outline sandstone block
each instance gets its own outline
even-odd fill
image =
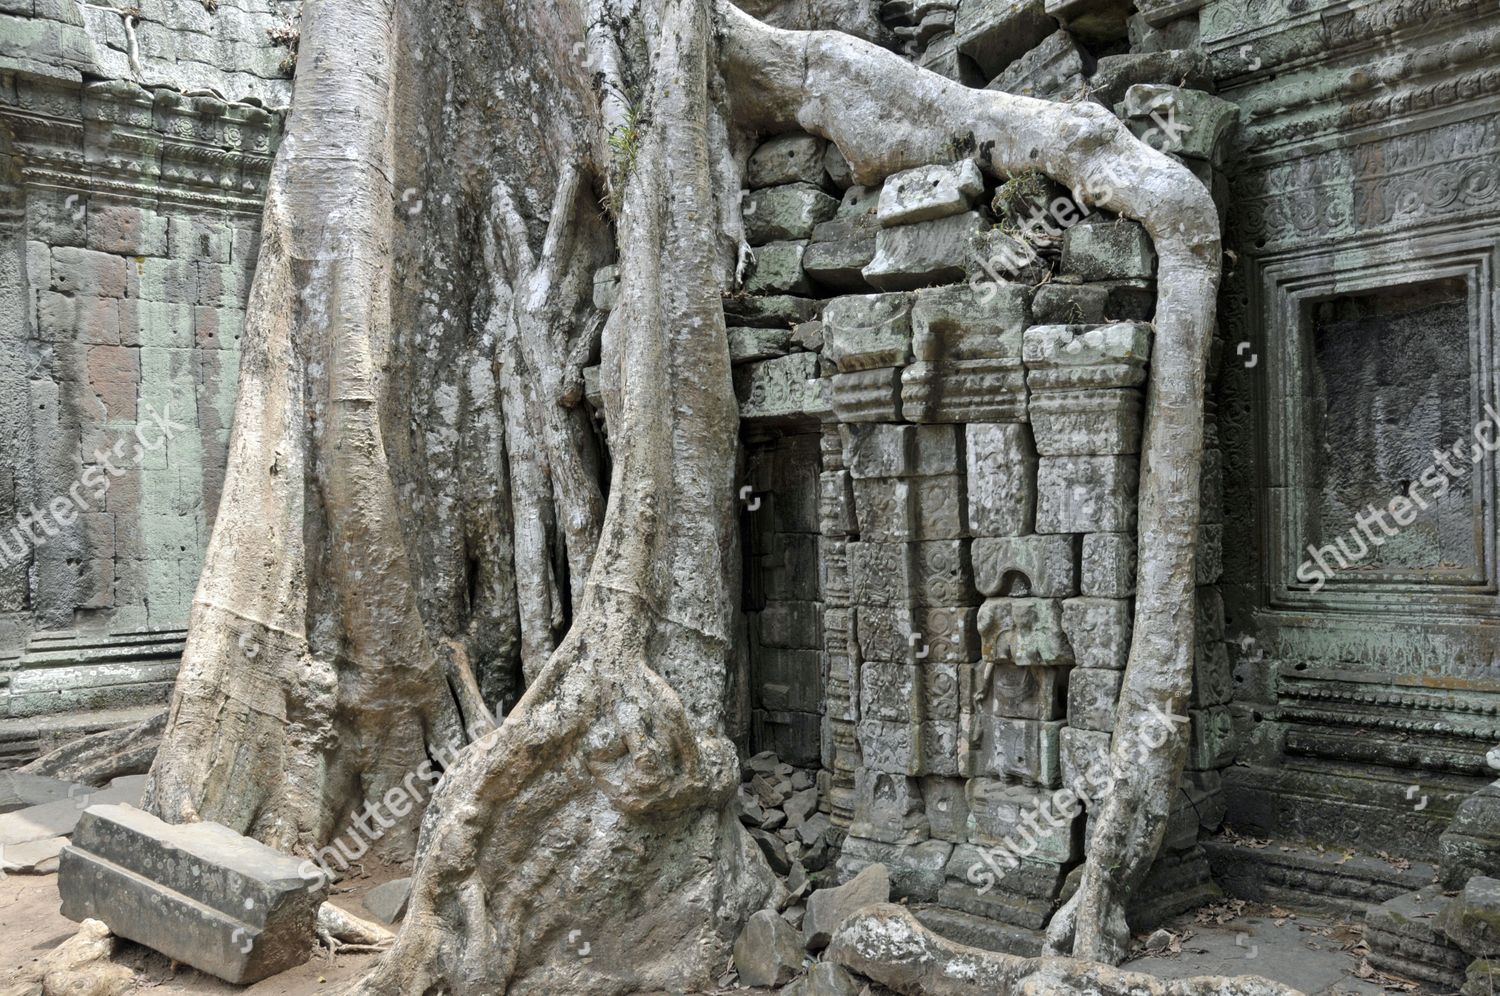
[[[1007,662],[981,661],[960,670],[961,699],[975,715],[982,714],[1008,718],[1048,721],[1065,718],[1065,685],[1066,667],[1043,667],[1023,666]]]
[[[1056,21],[1047,14],[1042,0],[960,0],[954,26],[959,52],[978,64],[986,79],[993,79],[1011,63],[1042,42],[1058,28]]]
[[[910,224],[951,216],[969,211],[984,191],[984,179],[973,159],[967,159],[951,164],[936,164],[923,166],[891,175],[885,180],[877,209],[877,220],[885,227]]]
[[[817,890],[809,898],[802,939],[806,948],[815,951],[826,947],[836,929],[849,916],[869,906],[889,901],[890,895],[889,871],[884,865],[876,864],[866,868],[846,884],[834,888]]]
[[[906,294],[873,294],[840,297],[828,302],[823,311],[825,356],[836,364],[840,373],[901,366],[910,360],[911,320],[912,298]]]
[[[166,256],[168,252],[168,219],[150,209],[129,204],[111,204],[94,197],[89,205],[87,216],[87,244],[90,248],[121,255],[150,256]]]
[[[788,240],[805,240],[812,237],[815,226],[834,217],[840,202],[816,187],[804,182],[760,189],[751,192],[745,200],[744,217],[746,239],[753,246]]]
[[[828,241],[815,242],[808,247],[803,259],[804,272],[818,283],[837,290],[856,293],[874,289],[864,278],[863,269],[873,261],[876,253],[876,240],[873,234]]]
[[[969,284],[920,290],[916,294],[912,312],[913,352],[918,359],[930,362],[957,360],[1019,357],[1022,351],[1022,336],[1030,321],[1031,289],[1023,284],[1000,282],[979,287]]]
[[[1062,602],[1062,625],[1077,665],[1085,668],[1123,669],[1127,661],[1133,625],[1131,602],[1127,599],[1080,597]]]
[[[912,364],[902,371],[900,379],[901,413],[907,420],[920,423],[959,422],[1024,422],[1026,418],[1026,376],[1019,362],[1013,359],[978,359],[974,360],[948,360],[938,364],[919,362]]]
[[[247,985],[294,967],[309,958],[317,910],[327,884],[301,874],[307,864],[211,822],[172,826],[146,813],[125,806],[103,805],[87,809],[74,834],[73,844],[63,851],[58,882],[63,914],[73,920],[101,919],[113,932],[231,983]]]
[[[975,240],[987,227],[977,211],[881,230],[877,236],[877,255],[863,271],[866,280],[877,288],[889,291],[909,290],[958,281],[965,278],[969,259],[973,255]]]
[[[974,739],[969,749],[968,770],[969,775],[1019,779],[1026,783],[1055,788],[1059,786],[1062,775],[1059,759],[1059,738],[1066,728],[1063,721],[1048,722],[977,715],[974,719]]]
[[[1115,280],[1153,277],[1155,270],[1155,252],[1143,227],[1135,222],[1119,220],[1075,225],[1064,232],[1062,266],[1065,273],[1075,274],[1085,280]]]
[[[963,457],[964,434],[960,427],[949,425],[931,425],[925,426],[880,424],[842,426],[840,430],[844,441],[844,461],[854,479],[938,476],[950,476],[959,471]]]
[[[1149,282],[1142,280],[1129,280],[1068,284],[1053,282],[1038,288],[1033,303],[1034,319],[1040,324],[1099,324],[1126,321],[1149,321],[1154,314],[1156,296]]]
[[[1137,389],[1036,392],[1031,396],[1028,413],[1038,453],[1044,456],[1099,455],[1139,453],[1142,431],[1142,395]]]
[[[1123,671],[1086,668],[1074,668],[1069,677],[1068,696],[1068,722],[1071,727],[1104,732],[1113,732]]]
[[[983,660],[997,662],[1007,662],[1026,667],[1045,666],[1066,666],[1072,663],[1074,656],[1062,628],[1062,603],[1056,599],[1040,598],[988,598],[980,608],[977,621]]]
[[[967,443],[966,453],[968,522],[974,536],[1016,536],[1030,533],[1035,523],[1035,503],[1036,456],[1030,433],[1024,425],[996,423],[970,423],[965,428]]]
[[[733,952],[735,966],[743,985],[759,987],[777,987],[787,984],[800,972],[804,958],[803,947],[795,929],[774,910],[759,910],[751,916],[735,942]]]
[[[1134,594],[1136,566],[1136,543],[1131,535],[1124,533],[1094,533],[1085,536],[1082,541],[1081,578],[1080,590],[1083,595],[1107,598],[1126,598]]]
[[[1150,351],[1150,328],[1146,324],[1121,322],[1103,326],[1037,326],[1027,330],[1023,339],[1023,358],[1028,370],[1028,382],[1031,389],[1053,391],[1137,387],[1146,381],[1145,367]]]
[[[761,245],[754,252],[754,260],[744,284],[745,292],[752,295],[807,294],[812,291],[809,279],[802,269],[802,262],[807,243],[803,241],[785,241]]]
[[[752,189],[794,183],[805,183],[820,187],[824,174],[825,141],[804,133],[790,133],[775,137],[759,146],[749,159],[747,171],[747,182]]]
[[[59,246],[51,250],[50,288],[55,291],[81,297],[101,297],[122,298],[126,296],[128,283],[126,260],[122,257],[90,249]]]
[[[971,554],[975,569],[976,586],[984,595],[1012,597],[1065,598],[1078,594],[1077,566],[1078,538],[1072,535],[1030,535],[1013,537],[979,538],[972,542]]]
[[[1160,151],[1211,162],[1218,161],[1223,140],[1237,122],[1240,113],[1237,105],[1201,91],[1160,84],[1136,84],[1126,89],[1121,116],[1129,119],[1133,130],[1149,144]]]
[[[1081,91],[1085,84],[1083,55],[1072,35],[1065,31],[1058,31],[1013,62],[987,85],[987,89],[1018,95],[1053,100],[1066,99]]]
[[[967,783],[967,795],[970,817],[967,829],[968,841],[977,845],[999,845],[1017,839],[1018,834],[1034,842],[1035,848],[1029,856],[1039,860],[1063,863],[1071,862],[1079,856],[1071,819],[1065,817],[1072,806],[1058,807],[1052,803],[1055,792],[1034,786],[1020,785],[990,778],[974,778]],[[1030,832],[1022,818],[1028,813],[1036,815],[1037,832]],[[1061,824],[1055,826],[1045,816],[1051,816]]]
[[[1137,457],[1131,456],[1075,456],[1041,457],[1038,462],[1038,497],[1036,529],[1041,533],[1129,532],[1135,525],[1139,470]]]
[[[837,374],[830,379],[832,409],[841,422],[888,422],[901,420],[901,368],[881,368]]]

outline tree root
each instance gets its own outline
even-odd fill
[[[168,713],[164,710],[132,727],[98,732],[59,747],[18,769],[22,773],[43,775],[97,787],[103,786],[116,777],[143,774],[148,771],[159,748]]]
[[[1299,991],[1259,977],[1200,977],[1163,981],[1148,974],[1127,972],[1094,962],[1055,957],[1025,958],[964,946],[931,933],[903,906],[884,904],[864,909],[847,919],[835,934],[825,958],[908,996],[970,996],[974,993],[1013,994],[1017,996],[1304,996]]]

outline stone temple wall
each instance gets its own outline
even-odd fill
[[[223,4],[212,14],[199,3],[146,4],[129,19],[70,2],[0,3],[0,400],[6,425],[0,450],[0,753],[30,754],[52,738],[122,722],[164,702],[173,680],[189,606],[219,494],[235,394],[244,309],[256,256],[260,212],[289,84],[280,65],[286,54],[266,33],[283,19],[276,5]]]

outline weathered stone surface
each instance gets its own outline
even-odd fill
[[[1007,662],[1026,667],[1045,666],[1065,666],[1072,663],[1074,656],[1062,629],[1062,603],[1054,598],[988,598],[980,608],[977,621],[983,658],[988,661]]]
[[[1138,457],[1130,456],[1075,456],[1041,457],[1038,462],[1038,497],[1036,528],[1039,533],[1128,532],[1134,528],[1136,517],[1136,498],[1139,481]]]
[[[954,425],[853,425],[841,427],[845,464],[854,479],[941,476],[955,475],[962,467],[964,430]]]
[[[1058,29],[1056,21],[1047,15],[1042,0],[962,0],[958,7],[954,28],[958,51],[976,63],[986,79],[993,79],[1011,63],[1039,44]]]
[[[755,295],[806,294],[811,292],[811,282],[802,269],[802,261],[807,245],[806,241],[784,241],[765,244],[754,250],[754,261],[746,278],[744,288],[747,293]]]
[[[1127,34],[1126,20],[1133,10],[1132,0],[1046,0],[1045,7],[1047,14],[1058,19],[1067,27],[1068,31],[1088,43],[1101,46],[1124,39]]]
[[[744,294],[737,294],[724,298],[724,311],[727,324],[754,327],[789,328],[816,318],[818,303],[808,298],[783,295],[760,296]]]
[[[881,230],[877,237],[877,256],[863,271],[866,280],[877,288],[890,291],[909,290],[962,280],[966,275],[967,260],[973,255],[974,240],[987,228],[977,211],[963,214]]]
[[[939,364],[916,362],[905,368],[900,377],[901,413],[907,420],[921,423],[944,422],[1024,422],[1026,418],[1026,374],[1016,359],[977,359],[973,360],[948,360]]]
[[[969,211],[984,191],[984,180],[975,162],[969,158],[953,164],[934,164],[897,173],[887,177],[883,186],[877,210],[877,219],[882,226],[904,225],[946,217]]]
[[[1070,807],[1051,806],[1055,792],[1034,786],[1018,785],[990,778],[974,778],[969,781],[967,792],[969,812],[968,841],[977,845],[996,845],[1016,840],[1018,832],[1035,845],[1029,856],[1039,860],[1066,863],[1078,858],[1078,845],[1071,820],[1064,818]],[[1024,819],[1027,813],[1037,816],[1035,831],[1030,829]],[[1042,818],[1044,811],[1056,819]]]
[[[835,375],[831,379],[831,402],[833,410],[841,422],[886,422],[899,420],[901,416],[901,368],[880,368]]]
[[[29,841],[25,843],[12,845],[0,845],[0,871],[7,873],[17,872],[24,874],[48,874],[57,871],[59,854],[69,842],[69,838],[60,836]]]
[[[1472,875],[1500,878],[1500,781],[1483,787],[1463,801],[1448,828],[1439,841],[1441,856],[1441,881],[1445,888],[1458,891]]]
[[[1235,747],[1235,735],[1232,714],[1227,707],[1218,706],[1205,709],[1194,709],[1187,711],[1191,720],[1188,755],[1186,765],[1189,771],[1201,771],[1224,767],[1233,760]]]
[[[1110,669],[1074,668],[1069,677],[1068,690],[1068,722],[1071,727],[1113,733],[1123,672]]]
[[[592,297],[594,305],[602,311],[611,311],[617,298],[620,278],[618,265],[612,264],[600,268],[595,272],[592,285]]]
[[[828,387],[818,377],[817,355],[812,353],[796,353],[782,357],[743,365],[735,369],[735,383],[741,418],[774,420],[818,414],[829,410]]]
[[[66,798],[0,815],[0,846],[8,846],[72,834],[86,809],[92,805],[127,803],[131,805],[139,804],[145,781],[144,775],[117,778],[105,789],[80,788]]]
[[[797,183],[805,183],[820,187],[824,176],[824,156],[826,143],[817,137],[800,132],[777,136],[760,145],[750,157],[747,170],[747,182],[751,189]]]
[[[1500,880],[1476,875],[1468,881],[1463,889],[1447,906],[1437,920],[1437,927],[1451,941],[1466,953],[1476,958],[1500,958]]]
[[[779,987],[789,982],[800,972],[805,955],[796,931],[790,924],[773,910],[760,910],[751,916],[735,942],[733,951],[735,967],[743,985],[758,987]]]
[[[59,880],[63,914],[76,921],[91,917],[104,921],[112,931],[233,984],[249,984],[304,962],[309,957],[317,909],[327,884],[301,872],[307,864],[211,822],[173,826],[139,810],[117,805],[89,807],[62,859]]]
[[[803,271],[814,281],[840,291],[859,292],[874,289],[864,277],[862,270],[873,261],[876,253],[876,239],[873,233],[830,241],[818,241],[808,246],[803,258]]]
[[[1134,594],[1136,567],[1136,544],[1134,538],[1127,533],[1095,533],[1084,536],[1082,543],[1080,591],[1083,595],[1106,598],[1126,598]]]
[[[27,774],[11,771],[0,772],[0,814],[68,798],[91,791],[86,787],[40,775]]]
[[[1141,280],[1080,283],[1051,282],[1037,289],[1033,304],[1034,320],[1040,324],[1086,325],[1127,321],[1148,321],[1155,312],[1155,294],[1150,282]]]
[[[1150,328],[1146,324],[1121,322],[1103,326],[1037,326],[1027,330],[1023,339],[1023,358],[1028,370],[1028,381],[1032,389],[1054,391],[1138,387],[1145,382],[1145,366],[1150,350]]]
[[[844,373],[901,366],[910,360],[912,295],[895,293],[845,296],[829,301],[824,307],[822,319],[824,327],[824,356],[836,364],[840,373]]]
[[[824,169],[829,179],[837,190],[844,191],[854,185],[852,174],[848,161],[834,144],[829,142],[824,157]]]
[[[1106,107],[1112,107],[1121,100],[1131,85],[1145,83],[1165,83],[1196,89],[1212,89],[1213,81],[1209,58],[1206,52],[1174,49],[1166,51],[1103,56],[1099,59],[1090,82],[1091,97]]]
[[[962,701],[969,703],[973,713],[1016,719],[1050,721],[1065,718],[1064,694],[1066,667],[1046,667],[1024,666],[1006,662],[982,661],[960,670]]]
[[[1060,733],[1060,751],[1063,783],[1070,786],[1092,787],[1096,783],[1087,776],[1094,771],[1096,779],[1109,770],[1111,741],[1111,734],[1069,726]]]
[[[818,951],[827,946],[833,934],[847,917],[870,906],[887,902],[890,897],[889,871],[884,865],[875,864],[867,867],[846,884],[834,888],[818,890],[809,897],[803,929],[803,941],[807,950]]]
[[[1139,452],[1142,432],[1142,394],[1134,389],[1034,392],[1030,400],[1029,415],[1038,454],[1045,456],[1129,454]]]
[[[1072,35],[1065,31],[1058,31],[1015,61],[989,83],[986,88],[1016,95],[1055,100],[1066,99],[1082,91],[1085,84],[1083,55]]]
[[[1100,281],[1152,278],[1155,270],[1155,253],[1149,237],[1142,226],[1135,222],[1119,220],[1078,224],[1064,232],[1062,266],[1065,273],[1075,274],[1085,280]]]
[[[1034,528],[1036,499],[1035,485],[1036,455],[1029,430],[1023,424],[971,423],[965,427],[967,443],[966,453],[968,520],[973,536],[1017,536],[1029,533]]]
[[[731,363],[737,364],[769,359],[784,355],[789,351],[792,335],[791,330],[741,327],[729,327],[727,331]]]
[[[952,845],[946,841],[929,839],[913,843],[890,843],[868,840],[851,833],[844,843],[837,865],[840,878],[851,878],[869,866],[883,864],[889,872],[891,895],[918,902],[935,902],[944,880],[944,870],[951,857]]]
[[[1120,115],[1130,120],[1132,130],[1159,151],[1212,162],[1218,161],[1222,143],[1238,120],[1240,111],[1237,105],[1200,91],[1162,84],[1138,84],[1127,88]]]
[[[1460,996],[1489,996],[1500,991],[1500,959],[1479,959],[1470,964],[1466,972],[1466,978]]]
[[[1027,783],[1057,788],[1063,773],[1059,763],[1059,738],[1065,727],[1064,721],[1044,721],[986,716],[975,717],[975,736],[967,760],[968,773],[975,776],[1005,777],[1019,779]]]
[[[954,286],[923,289],[915,293],[912,312],[913,352],[917,359],[935,363],[946,361],[1019,357],[1022,352],[1022,336],[1030,321],[1031,288],[1018,283],[1000,282],[979,287],[966,283]]]
[[[834,218],[840,202],[816,187],[805,183],[769,187],[752,191],[745,200],[744,221],[747,240],[753,247],[779,241],[806,240],[812,237],[816,225]]]
[[[1128,599],[1081,597],[1062,602],[1062,625],[1077,666],[1089,668],[1123,669],[1128,658],[1133,622]]]
[[[784,996],[859,996],[864,987],[864,983],[856,981],[850,973],[840,966],[829,962],[822,962],[812,966],[807,975],[797,980],[783,991]]]
[[[1469,956],[1450,942],[1437,927],[1450,900],[1436,887],[1428,886],[1413,892],[1401,894],[1369,909],[1366,914],[1365,935],[1370,949],[1367,957],[1372,967],[1435,985],[1446,992],[1459,988],[1463,983]]]
[[[1078,539],[1071,535],[1032,535],[1024,536],[974,539],[971,549],[977,587],[984,595],[1012,597],[1065,598],[1078,594],[1077,563]]]
[[[389,925],[393,925],[404,919],[411,893],[411,878],[406,877],[383,883],[368,892],[362,901],[365,908],[378,922]]]

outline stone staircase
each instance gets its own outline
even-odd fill
[[[135,724],[161,710],[169,698],[184,647],[185,630],[118,635],[57,631],[34,634],[24,653],[0,661],[0,768],[21,765],[38,755],[84,735]]]

